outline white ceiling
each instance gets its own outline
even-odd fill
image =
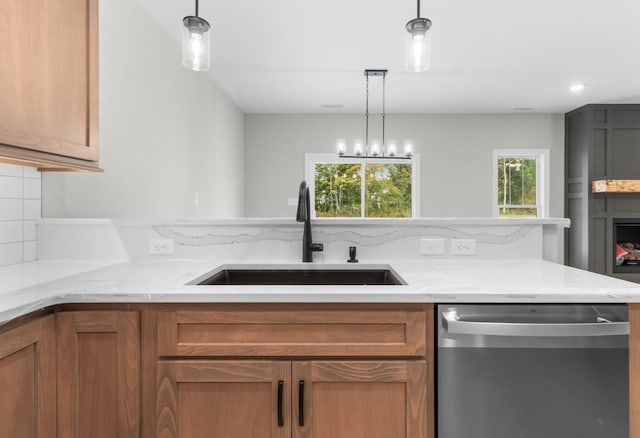
[[[404,23],[416,16],[416,0],[225,0],[200,0],[200,15],[212,24],[212,68],[208,75],[247,113],[358,113],[364,111],[365,89],[364,68],[387,69],[387,111],[391,113],[501,113],[524,112],[514,108],[534,108],[533,112],[563,113],[587,103],[640,103],[640,0],[422,0],[422,16],[432,20],[433,55],[431,69],[424,73],[404,73],[403,68]],[[178,42],[181,37],[181,19],[194,13],[195,0],[138,0]],[[372,79],[371,112],[379,111],[380,82]],[[569,85],[580,81],[587,86],[582,93],[570,92]],[[322,106],[341,104],[339,109]]]

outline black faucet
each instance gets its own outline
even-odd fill
[[[301,181],[299,192],[298,206],[296,218],[297,222],[304,222],[302,249],[302,262],[312,262],[313,258],[312,254],[314,251],[319,252],[323,251],[323,245],[320,243],[313,243],[312,238],[310,218],[310,196],[308,187],[306,181]]]

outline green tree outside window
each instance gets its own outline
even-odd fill
[[[512,216],[537,217],[537,186],[536,182],[537,168],[537,162],[535,158],[517,157],[503,157],[498,159],[498,204],[500,216]]]
[[[331,163],[315,163],[315,209],[316,217],[362,217],[381,218],[410,218],[412,214],[412,164],[391,163],[387,164],[371,163],[364,164],[360,163],[339,164]]]

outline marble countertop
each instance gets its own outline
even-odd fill
[[[276,264],[267,260],[140,259],[136,260],[46,260],[0,268],[0,323],[48,306],[65,303],[100,303],[235,302],[273,303],[286,302],[395,303],[430,302],[464,302],[543,303],[576,302],[587,303],[640,302],[640,285],[541,260],[455,259],[382,260],[361,261],[357,266],[335,261],[346,269],[364,268],[368,265],[388,265],[406,281],[407,285],[389,286],[210,286],[187,285],[190,281],[224,264]],[[326,267],[331,261],[323,263],[305,264],[298,262],[279,262],[280,267]]]

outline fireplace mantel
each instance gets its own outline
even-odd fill
[[[611,180],[598,180],[592,182],[592,193],[640,193],[640,179],[613,179]]]

